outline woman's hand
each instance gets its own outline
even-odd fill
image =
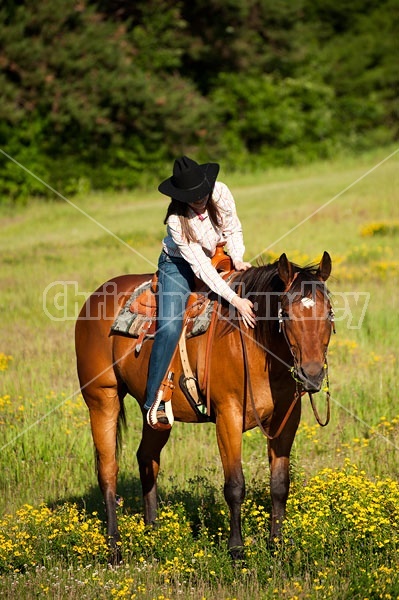
[[[254,328],[256,323],[256,318],[255,314],[253,310],[253,304],[250,300],[246,298],[242,298],[237,295],[232,299],[231,303],[238,311],[241,314],[245,327],[250,327]]]
[[[238,261],[236,262],[235,262],[234,266],[237,271],[244,271],[252,267],[251,263],[248,262]]]

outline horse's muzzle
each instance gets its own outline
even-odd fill
[[[316,393],[320,391],[322,384],[326,374],[324,366],[319,363],[314,362],[301,365],[301,367],[297,369],[296,375],[303,387],[304,391],[312,393]]]

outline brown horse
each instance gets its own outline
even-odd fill
[[[300,396],[303,391],[318,392],[326,375],[326,355],[331,332],[333,313],[325,283],[331,272],[331,257],[325,251],[319,266],[300,267],[290,262],[284,253],[274,264],[251,268],[238,276],[241,292],[252,300],[257,314],[257,325],[253,331],[242,329],[239,317],[228,312],[231,307],[222,307],[215,331],[210,368],[211,420],[216,424],[217,440],[224,471],[224,495],[230,510],[230,533],[228,545],[233,559],[242,557],[241,508],[245,493],[241,454],[243,433],[261,423],[268,438],[272,508],[271,539],[279,536],[289,490],[289,456],[300,419],[301,407]],[[110,336],[110,325],[135,288],[152,276],[146,275],[123,275],[107,282],[89,297],[80,314],[76,326],[76,346],[78,374],[83,395],[90,412],[91,428],[96,451],[99,484],[104,496],[112,562],[117,563],[121,558],[116,512],[117,458],[118,435],[124,416],[124,397],[129,392],[142,406],[145,400],[148,366],[152,342],[146,341],[138,355],[135,351],[136,340],[120,335]],[[157,508],[157,480],[161,451],[168,440],[170,431],[155,431],[148,426],[144,417],[141,442],[137,454],[144,501],[144,519],[146,524],[155,523]],[[188,355],[199,382],[203,381],[204,361],[208,333],[187,340]],[[196,422],[198,417],[177,385],[172,401],[175,420],[185,422]],[[175,382],[181,374],[176,371]]]

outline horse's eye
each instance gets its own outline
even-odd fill
[[[327,317],[331,324],[332,330],[334,334],[336,333],[335,322],[335,314],[333,308],[330,308],[328,315],[328,317]]]
[[[280,321],[289,319],[289,315],[288,312],[281,308],[280,307],[278,315]]]

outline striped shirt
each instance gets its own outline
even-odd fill
[[[234,199],[228,187],[223,182],[216,182],[213,191],[213,199],[219,211],[221,222],[221,226],[215,226],[211,220],[206,209],[203,214],[199,215],[189,206],[188,213],[191,228],[197,241],[193,242],[187,241],[182,231],[181,224],[178,216],[173,214],[169,216],[167,223],[167,235],[163,241],[163,251],[170,256],[183,257],[191,266],[195,275],[200,279],[214,292],[230,302],[236,294],[225,282],[211,263],[211,258],[215,253],[217,244],[225,244],[234,265],[238,261],[242,261],[245,249],[243,241],[242,227],[237,215]]]

